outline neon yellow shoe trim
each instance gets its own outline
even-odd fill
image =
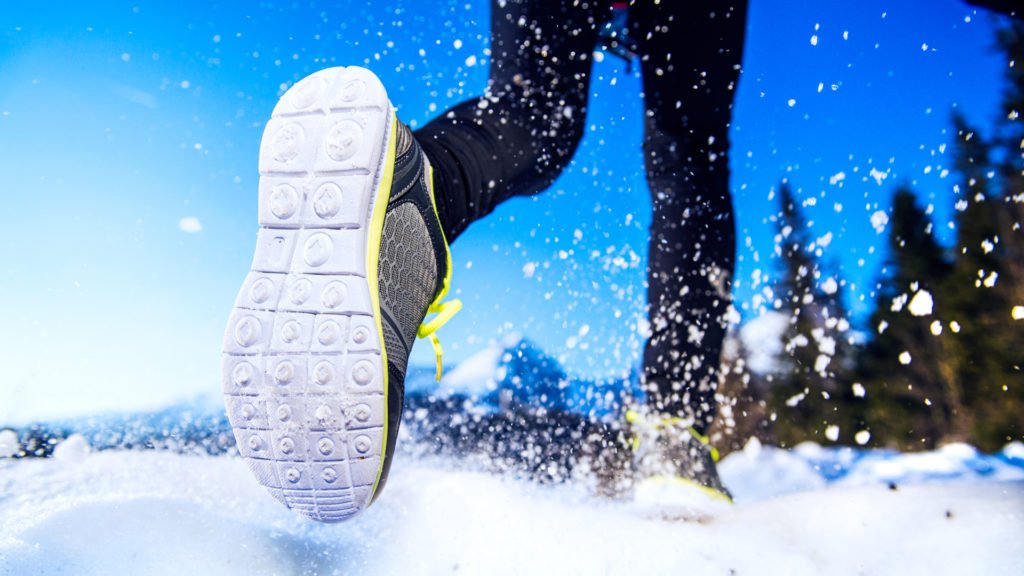
[[[439,382],[442,376],[443,358],[443,351],[440,341],[435,332],[449,321],[462,307],[461,300],[453,299],[447,302],[443,302],[449,290],[452,276],[452,261],[450,249],[442,228],[441,230],[442,238],[445,247],[446,257],[446,272],[440,292],[428,307],[428,314],[437,314],[437,316],[429,321],[425,321],[417,328],[417,336],[421,338],[429,338],[434,349],[436,360],[436,378]],[[434,193],[433,169],[427,161],[428,171],[428,188],[435,214],[440,223],[440,218]]]
[[[711,498],[725,502],[730,504],[734,503],[733,499],[726,494],[715,489],[703,485],[693,480],[677,476],[665,476],[660,475],[656,476],[652,476],[643,480],[645,483],[649,482],[655,485],[678,485],[690,488],[696,488]]]
[[[380,184],[376,192],[376,201],[370,224],[366,266],[373,316],[376,321],[383,371],[384,407],[387,411],[389,391],[389,371],[387,365],[387,354],[380,308],[378,267],[379,263],[380,246],[393,178],[396,150],[398,118],[392,111],[387,148],[385,155]],[[388,435],[388,418],[384,418],[380,464],[370,493],[371,497],[376,494],[384,466]]]

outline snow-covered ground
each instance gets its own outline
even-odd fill
[[[986,574],[1020,574],[1024,552],[1024,446],[1012,443],[1001,454],[985,456],[964,445],[918,455],[827,449],[807,444],[789,452],[753,444],[721,462],[721,473],[736,495],[737,505],[716,509],[701,521],[668,521],[651,514],[649,507],[633,501],[608,502],[589,495],[581,485],[545,486],[466,470],[443,460],[398,459],[383,497],[361,517],[340,525],[315,524],[287,511],[259,487],[239,458],[186,456],[166,451],[90,451],[82,438],[73,436],[48,459],[0,460],[0,574],[448,574]]]

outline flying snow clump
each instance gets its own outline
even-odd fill
[[[919,290],[910,301],[907,307],[909,312],[914,316],[922,317],[930,315],[933,310],[934,301],[930,293],[925,290]]]
[[[537,264],[534,262],[528,262],[522,266],[522,270],[524,278],[532,278],[535,273]]]
[[[871,224],[877,233],[881,234],[885,229],[889,221],[887,214],[883,210],[878,210],[872,214],[870,218]]]
[[[19,446],[17,434],[13,430],[5,429],[0,431],[0,458],[8,458],[17,454],[19,450]]]
[[[179,220],[178,227],[183,232],[191,234],[201,232],[203,228],[199,219],[193,216],[188,216]]]

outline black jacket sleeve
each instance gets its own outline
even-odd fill
[[[1024,9],[1022,9],[1020,0],[965,0],[970,4],[984,8],[1002,14],[1020,19],[1024,19]]]

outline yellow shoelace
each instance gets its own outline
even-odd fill
[[[445,302],[440,302],[441,296],[428,309],[428,313],[437,314],[435,318],[420,325],[417,331],[417,336],[421,338],[429,338],[434,349],[436,360],[436,378],[439,382],[442,376],[443,356],[443,350],[439,339],[435,332],[446,323],[462,308],[461,300],[455,299]],[[447,291],[447,283],[442,294]]]
[[[710,449],[710,453],[714,462],[719,462],[720,455],[716,448],[710,445],[710,437],[701,434],[691,426],[686,430],[702,444]],[[685,419],[678,417],[666,417],[660,419],[654,423],[654,429],[658,430],[682,423]],[[625,416],[627,422],[633,424],[641,421],[641,417],[640,413],[634,410],[627,410]],[[634,435],[631,442],[634,451],[638,451],[640,439],[638,435]]]

